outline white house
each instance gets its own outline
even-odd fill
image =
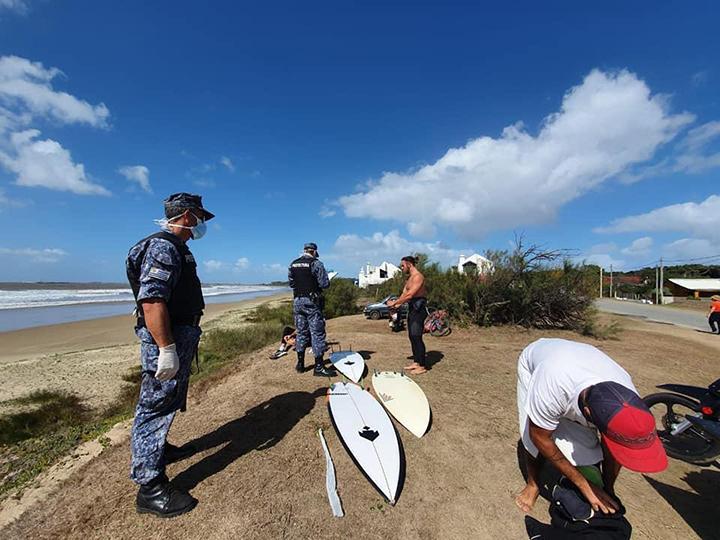
[[[391,263],[385,261],[378,266],[374,266],[369,263],[365,266],[361,268],[358,279],[358,286],[361,288],[365,288],[370,285],[377,285],[382,283],[395,276],[400,270],[399,268]]]
[[[457,271],[462,274],[471,269],[475,271],[479,274],[485,274],[491,272],[493,268],[493,263],[488,259],[478,254],[474,254],[468,257],[461,254],[457,266]]]

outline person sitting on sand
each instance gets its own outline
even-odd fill
[[[577,488],[596,512],[613,513],[621,507],[615,496],[614,487],[621,467],[644,473],[660,472],[667,467],[667,457],[655,429],[655,419],[637,393],[629,374],[606,354],[590,345],[562,339],[540,339],[527,346],[518,359],[517,398],[520,433],[527,465],[527,485],[516,498],[516,504],[524,512],[530,512],[539,494],[538,475],[544,460],[548,461]],[[588,480],[581,471],[583,467],[600,465],[603,488]]]
[[[426,349],[423,341],[424,323],[427,313],[427,293],[424,276],[416,267],[417,261],[412,255],[401,258],[401,269],[403,273],[409,275],[402,294],[395,300],[387,300],[386,305],[391,309],[396,308],[405,303],[409,305],[407,320],[408,333],[414,361],[404,368],[412,374],[419,375],[427,372]]]
[[[283,356],[288,354],[288,352],[294,348],[296,341],[297,333],[295,329],[289,326],[284,326],[283,332],[280,344],[277,350],[270,355],[270,359],[277,359]]]
[[[708,316],[708,322],[710,326],[712,332],[720,334],[720,295],[713,295],[711,298],[711,303],[710,310]]]

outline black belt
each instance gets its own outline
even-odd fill
[[[178,318],[171,319],[171,326],[186,326],[199,327],[202,315],[203,314],[199,314],[186,317]],[[144,318],[140,317],[137,320],[137,327],[146,327],[146,324]]]
[[[322,294],[320,291],[300,292],[295,291],[293,292],[294,298],[311,298],[319,296]]]

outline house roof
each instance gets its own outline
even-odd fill
[[[720,291],[720,279],[710,278],[701,278],[693,279],[689,278],[685,279],[679,278],[673,278],[668,280],[672,283],[692,291],[705,291],[709,292]]]

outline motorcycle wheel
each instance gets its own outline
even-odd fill
[[[710,465],[720,456],[720,442],[702,429],[693,425],[678,435],[672,435],[673,428],[685,419],[685,414],[698,414],[700,410],[699,403],[689,398],[673,393],[657,393],[645,397],[644,401],[655,418],[657,432],[668,456],[690,463],[698,465]]]

